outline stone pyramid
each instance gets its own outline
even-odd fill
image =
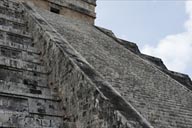
[[[0,3],[0,128],[192,128],[192,80],[185,74],[169,71],[160,59],[150,56],[142,54],[135,43],[123,40],[116,37],[112,31],[94,25],[96,0],[1,0]]]

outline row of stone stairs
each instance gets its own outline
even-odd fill
[[[45,69],[41,60],[41,55],[39,50],[35,48],[33,43],[33,39],[28,31],[27,27],[27,23],[25,21],[22,8],[19,4],[13,1],[1,0],[0,3],[0,128],[5,128],[59,128],[63,127],[63,108],[61,108],[61,102],[57,96],[57,92],[52,91],[48,86],[47,77],[47,72]]]
[[[142,59],[146,60],[155,66],[160,70],[171,77],[171,78],[175,79],[175,80],[183,85],[189,89],[192,90],[192,81],[188,75],[181,73],[169,70],[164,64],[162,60],[159,58],[152,56],[141,53],[137,45],[138,44],[121,39],[117,38],[112,31],[101,27],[96,26],[96,28],[105,34],[112,38],[127,49],[141,57]]]
[[[160,70],[169,76],[166,77],[171,78],[170,81],[173,79],[180,83],[179,86],[175,87],[171,85],[165,87],[166,83],[166,82],[162,83],[162,86],[156,87],[157,88],[150,87],[152,88],[147,88],[147,87],[142,90],[138,91],[137,89],[133,84],[133,87],[127,87],[127,89],[123,88],[124,89],[118,92],[123,92],[123,96],[127,97],[127,99],[135,99],[133,100],[128,100],[154,127],[162,127],[166,126],[166,128],[191,128],[192,124],[192,111],[191,107],[192,103],[190,99],[191,95],[192,87],[192,82],[188,75],[168,70],[161,59],[152,56],[146,55],[141,53],[137,45],[134,43],[123,40],[116,37],[115,36],[112,31],[99,27],[95,27],[105,34],[112,38],[118,43],[123,46],[130,51],[137,55],[141,58],[147,61],[152,65]],[[136,89],[137,90],[134,90],[134,86]],[[141,89],[141,84],[140,87]]]

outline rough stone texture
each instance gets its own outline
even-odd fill
[[[37,8],[32,4],[28,3],[19,4],[14,1],[2,0],[0,3],[0,127],[5,128],[154,128],[192,128],[192,111],[191,107],[192,103],[192,91],[186,88],[186,82],[191,88],[191,80],[182,74],[169,71],[160,59],[141,54],[136,44],[116,38],[112,32],[106,29],[94,26],[78,21],[72,20],[67,17],[60,16]],[[90,0],[82,0],[87,3],[95,5],[94,1]]]
[[[62,100],[64,107],[64,111],[65,115],[64,120],[65,127],[76,128],[114,128],[118,127],[123,128],[138,128],[143,127],[148,128],[152,127],[135,109],[115,91],[108,82],[104,80],[102,76],[89,65],[71,46],[65,39],[61,36],[36,12],[34,6],[25,4],[25,7],[29,13],[28,17],[27,17],[29,25],[29,30],[32,31],[32,36],[36,38],[35,43],[35,47],[41,48],[41,53],[43,61],[47,68],[50,73],[48,78],[50,87],[54,90],[59,90],[59,96]]]
[[[58,9],[61,12],[58,14],[62,15],[66,15],[65,16],[71,19],[77,20],[85,22],[89,24],[94,24],[94,21],[96,17],[95,9],[96,5],[96,0],[17,0],[19,1],[23,1],[27,2],[29,1],[33,2],[36,6],[43,9],[50,10],[51,7]]]
[[[24,17],[23,7],[19,4],[14,1],[2,0],[0,2],[0,127],[4,128],[59,128],[64,127],[63,120],[64,113],[62,107],[60,98],[59,98],[56,90],[51,90],[48,86],[48,78],[47,73],[41,59],[39,49],[35,48],[33,42],[34,38],[32,38],[30,33],[28,30],[27,22]]]
[[[39,10],[38,12],[67,40],[70,44],[76,50],[92,65],[94,69],[98,71],[124,98],[128,102],[132,104],[154,127],[161,128],[177,128],[184,128],[182,127],[188,128],[192,127],[191,121],[192,121],[191,115],[192,113],[190,107],[192,104],[192,95],[190,90],[189,90],[183,85],[179,83],[163,72],[153,64],[145,60],[131,51],[127,50],[124,46],[120,45],[117,41],[101,32],[101,31],[92,26],[73,21],[53,14],[45,11]]]
[[[107,29],[96,26],[96,28],[97,28],[102,32],[112,38],[120,44],[131,51],[132,52],[138,55],[142,58],[148,61],[165,73],[177,81],[185,86],[189,89],[192,90],[192,82],[189,76],[185,74],[180,73],[168,70],[166,66],[164,65],[163,61],[159,58],[158,58],[151,56],[140,53],[140,52],[137,45],[134,43],[127,41],[117,38],[111,30],[107,30]]]

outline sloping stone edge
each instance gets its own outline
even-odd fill
[[[143,128],[153,128],[149,122],[129,103],[106,81],[104,79],[87,61],[66,41],[54,28],[50,25],[35,11],[33,6],[32,4],[28,2],[29,3],[23,3],[23,6],[28,14],[32,17],[41,28],[44,32],[45,36],[49,36],[50,40],[51,40],[56,43],[55,45],[65,54],[74,66],[78,67],[79,71],[83,73],[85,77],[87,77],[99,91],[103,96],[103,97],[111,103],[115,109],[119,111],[121,115],[123,115],[127,120],[132,119],[133,119],[139,123]]]
[[[192,81],[188,75],[181,73],[169,70],[160,58],[155,57],[141,53],[136,43],[131,42],[117,38],[114,33],[110,30],[97,26],[94,27],[109,37],[113,39],[118,43],[139,57],[147,61],[156,68],[160,70],[160,71],[164,73],[179,83],[183,86],[190,90],[191,92],[192,90]]]

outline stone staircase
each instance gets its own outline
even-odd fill
[[[132,105],[155,127],[160,128],[174,128],[191,128],[192,126],[192,111],[191,106],[192,104],[191,99],[192,83],[191,79],[187,75],[168,70],[161,59],[147,55],[143,54],[139,51],[138,46],[134,43],[130,42],[120,39],[116,38],[112,32],[112,31],[103,28],[97,27],[95,28],[99,29],[99,30],[115,40],[115,41],[143,59],[147,61],[160,70],[169,76],[167,81],[162,82],[161,86],[150,86],[148,81],[148,85],[144,87],[141,86],[145,86],[140,83],[139,83],[139,88],[133,89],[135,85],[119,90],[119,92],[122,92],[122,95],[127,98]],[[176,86],[172,84],[167,84],[169,81],[170,83],[175,80],[178,84],[179,82],[180,84]],[[142,78],[145,80],[150,76]],[[156,85],[157,81],[156,82],[154,85]],[[136,84],[138,83],[134,83],[132,84]],[[161,81],[161,79],[158,80]],[[155,71],[154,74],[155,76]],[[159,78],[161,77],[156,77]],[[156,81],[151,81],[154,82]]]
[[[23,11],[19,4],[13,1],[0,0],[0,5],[0,127],[3,128],[59,128],[63,127],[63,111],[61,107],[61,100],[57,96],[57,91],[53,92],[48,86],[47,77],[47,72],[44,67],[41,59],[41,55],[39,49],[35,48],[33,43],[33,39],[28,31],[25,20],[23,15]]]
[[[143,59],[147,60],[149,63],[144,62],[144,66],[150,63],[159,69],[158,70],[150,69],[158,74],[155,79],[146,75],[152,75],[147,72],[142,78],[144,81],[139,81],[134,77],[125,82],[133,81],[133,83],[125,84],[114,86],[115,92],[108,84],[103,82],[103,78],[98,75],[82,58],[78,56],[60,36],[38,15],[31,15],[32,9],[28,12],[30,19],[38,20],[39,24],[26,19],[22,7],[13,1],[1,0],[0,3],[0,128],[55,128],[68,127],[73,128],[78,127],[85,128],[117,127],[126,128],[131,126],[135,128],[148,127],[153,127],[146,121],[149,121],[154,127],[161,128],[190,128],[192,125],[191,92],[192,82],[186,75],[170,71],[166,67],[160,59],[142,54],[134,43],[129,42],[116,38],[111,31],[100,28],[100,30],[114,39],[119,43]],[[35,29],[28,28],[27,25],[36,24]],[[62,108],[61,97],[66,106]],[[49,74],[47,69],[52,68],[52,73]],[[159,84],[160,78],[166,79]],[[120,92],[121,96],[117,95],[116,91]],[[47,60],[45,69],[44,60]],[[108,120],[109,126],[105,125]],[[35,47],[38,45],[41,50]],[[48,86],[52,84],[52,89]],[[107,74],[106,77],[112,77]],[[90,80],[95,83],[90,83]],[[34,40],[32,36],[36,37]],[[62,52],[63,49],[67,51]],[[35,24],[29,24],[32,22]],[[57,88],[53,88],[57,85]],[[94,87],[98,87],[98,90]],[[58,94],[57,90],[60,90]],[[122,97],[126,98],[126,101]],[[64,27],[59,27],[63,29]],[[40,29],[45,29],[46,31]],[[86,32],[82,30],[81,32]]]
[[[96,26],[96,28],[105,34],[112,38],[118,43],[135,54],[136,54],[143,59],[149,62],[155,66],[160,70],[171,77],[171,78],[175,79],[175,80],[183,85],[189,89],[192,90],[192,81],[188,75],[181,73],[169,70],[164,64],[162,60],[159,58],[148,55],[141,53],[137,45],[137,44],[121,39],[117,38],[112,31],[101,27]]]
[[[161,100],[153,99],[149,96],[147,96],[143,94],[138,94],[140,95],[135,95],[134,98],[137,99],[137,102],[131,103],[144,115],[148,115],[147,119],[152,123],[154,127],[162,127],[167,126],[167,128],[173,128],[171,127],[178,128],[190,128],[192,125],[192,109],[188,106],[182,105],[184,104],[177,103],[173,100],[172,99],[164,100],[167,99],[162,97],[162,99]],[[145,100],[149,101],[147,104],[143,101],[147,101]],[[142,96],[142,100],[141,98]]]

